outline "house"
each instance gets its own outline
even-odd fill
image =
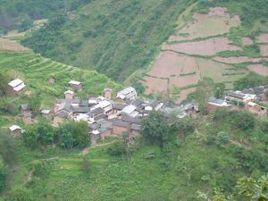
[[[137,117],[139,114],[137,110],[136,112],[137,107],[133,105],[128,105],[126,106],[122,109],[121,114],[123,114],[133,117]]]
[[[9,127],[10,134],[14,137],[20,137],[23,132],[24,132],[20,126],[16,125],[13,125]]]
[[[74,92],[70,90],[68,90],[64,92],[65,99],[70,100],[74,99]]]
[[[97,108],[101,108],[103,109],[105,114],[109,114],[112,113],[113,107],[112,103],[110,101],[106,100],[101,100],[97,105],[93,106],[91,110],[93,110]]]
[[[122,100],[135,100],[137,98],[137,94],[136,90],[132,87],[127,87],[129,88],[126,88],[118,92],[116,97]]]
[[[93,122],[98,121],[96,120],[102,119],[107,117],[108,116],[104,114],[104,110],[101,108],[95,108],[97,109],[90,110],[89,114],[88,112],[90,119],[90,121]]]
[[[10,93],[13,94],[17,94],[24,90],[26,86],[23,81],[19,79],[15,79],[8,83]]]
[[[81,82],[73,80],[70,80],[72,81],[68,81],[70,82],[68,83],[70,87],[74,90],[78,91],[82,90],[83,87]]]
[[[119,119],[116,119],[112,121],[112,134],[117,136],[120,135],[125,132],[128,132],[130,128],[130,123],[123,121]]]
[[[130,129],[130,133],[131,137],[135,137],[134,138],[140,135],[141,129],[141,125],[139,124],[132,124]]]
[[[210,112],[214,111],[220,108],[227,108],[231,106],[225,101],[227,100],[218,99],[214,98],[210,98],[207,104],[207,110]]]
[[[103,94],[104,98],[110,100],[112,99],[112,89],[108,88],[105,88]]]
[[[91,107],[98,104],[99,102],[99,100],[95,97],[91,97],[91,99],[90,97],[88,101],[89,107]]]
[[[226,100],[231,101],[239,101],[245,103],[255,101],[257,97],[255,94],[244,94],[243,92],[239,91],[231,91],[233,92],[229,92],[225,98]]]

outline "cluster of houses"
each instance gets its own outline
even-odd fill
[[[174,102],[165,101],[167,102],[143,100],[139,98],[136,90],[132,87],[128,87],[118,92],[114,98],[112,89],[108,88],[104,89],[103,96],[95,97],[90,97],[85,100],[80,99],[76,96],[76,92],[83,90],[83,85],[80,81],[71,80],[69,83],[69,90],[65,91],[63,99],[58,99],[52,109],[45,109],[41,110],[42,116],[49,119],[53,122],[53,126],[58,126],[67,120],[80,121],[84,121],[88,123],[93,143],[97,141],[97,139],[112,136],[119,136],[124,133],[128,133],[130,138],[134,138],[140,133],[141,127],[141,122],[144,117],[148,116],[151,111],[161,111],[167,118],[174,117],[180,118],[191,117],[195,117],[199,111],[198,106],[194,101],[186,104],[176,105]],[[244,91],[232,91],[227,94],[224,99],[210,98],[207,104],[208,111],[213,111],[219,108],[238,108],[248,110],[261,116],[268,116],[268,108],[264,106],[268,104],[268,99],[267,95],[268,91],[268,85],[266,85],[243,90]],[[21,80],[17,79],[10,82],[9,85],[16,94],[25,88],[25,84]],[[31,114],[27,109],[27,105],[22,105],[21,108],[26,125],[32,123],[31,118]],[[19,126],[15,125],[10,127],[10,131],[16,134],[23,131]]]
[[[220,99],[212,98],[208,101],[207,107],[210,112],[219,108],[228,108],[241,109],[249,111],[259,116],[264,117],[268,116],[268,85],[264,85],[266,86],[260,86],[242,90],[243,91],[231,91],[226,95],[224,99]]]
[[[64,93],[64,99],[57,100],[52,111],[47,110],[43,110],[42,114],[48,118],[51,118],[54,126],[58,126],[67,119],[77,121],[84,121],[88,123],[93,141],[95,141],[100,138],[104,138],[110,136],[118,136],[125,132],[129,134],[130,138],[135,138],[140,133],[141,127],[141,122],[144,117],[148,116],[151,111],[161,111],[168,116],[172,114],[176,115],[178,118],[182,118],[188,115],[192,115],[194,111],[198,111],[197,105],[193,103],[179,106],[168,102],[154,101],[150,101],[139,99],[136,90],[132,87],[128,87],[118,92],[115,99],[113,99],[113,90],[108,88],[104,89],[103,96],[95,97],[90,97],[86,100],[81,100],[75,96],[75,91],[82,90],[82,86],[77,87],[82,83],[75,81],[69,82],[70,89]]]

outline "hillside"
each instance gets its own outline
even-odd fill
[[[172,96],[175,91],[180,91],[176,95],[179,102],[185,99],[190,93],[194,92],[199,81],[206,77],[213,79],[216,83],[224,83],[227,90],[233,89],[233,82],[242,77],[246,76],[250,71],[261,75],[268,76],[267,58],[267,38],[268,34],[267,23],[268,18],[265,5],[265,1],[246,1],[203,1],[198,4],[194,4],[186,9],[178,18],[176,30],[171,34],[166,42],[162,44],[160,53],[156,58],[148,72],[139,72],[136,77],[142,77],[142,81],[146,87],[146,93],[150,94],[154,93]]]
[[[46,19],[50,19],[58,15],[58,13],[67,13],[72,11],[76,9],[82,5],[91,1],[87,0],[60,0],[54,1],[32,0],[11,0],[13,1],[5,0],[0,0],[0,35],[14,29],[18,29],[19,31],[23,31],[30,28],[35,20]]]
[[[89,148],[89,152],[85,154],[78,149],[68,150],[47,146],[40,146],[33,150],[25,147],[21,141],[17,141],[16,146],[18,159],[12,168],[13,172],[9,183],[10,189],[4,193],[5,200],[37,200],[41,201],[50,200],[56,201],[67,200],[134,201],[169,201],[181,200],[206,201],[211,198],[213,201],[217,201],[216,197],[212,199],[213,195],[229,195],[236,192],[236,181],[243,176],[258,178],[267,173],[268,162],[267,151],[267,122],[263,128],[261,119],[254,119],[255,123],[250,123],[250,129],[246,129],[239,122],[244,115],[244,121],[251,122],[253,117],[243,113],[222,111],[212,115],[193,120],[194,130],[187,130],[169,142],[165,148],[160,148],[156,145],[149,145],[140,140],[130,147],[127,156],[121,148],[119,139],[111,139],[101,142],[98,146]],[[246,200],[242,197],[236,201]],[[34,165],[42,164],[40,167]],[[221,198],[225,201],[229,200]],[[206,195],[208,199],[203,196]]]
[[[67,84],[70,80],[74,79],[83,81],[85,89],[77,95],[81,97],[96,96],[102,94],[104,88],[107,87],[117,89],[121,86],[115,83],[105,76],[100,74],[93,70],[82,70],[78,68],[60,63],[47,58],[45,58],[28,51],[23,53],[9,52],[0,51],[0,73],[5,73],[9,80],[16,78],[22,79],[25,83],[27,87],[25,94],[18,97],[1,97],[0,109],[2,114],[0,122],[5,122],[6,127],[7,125],[6,119],[10,125],[16,123],[8,120],[13,119],[17,116],[12,117],[7,114],[2,113],[2,110],[6,108],[10,104],[15,104],[17,108],[15,111],[17,111],[20,104],[28,103],[29,99],[38,97],[41,101],[41,107],[43,108],[52,107],[56,99],[63,97],[63,93],[67,90]],[[48,82],[53,79],[53,83]]]
[[[35,51],[47,57],[51,57],[56,60],[82,67],[93,66],[100,72],[104,73],[114,79],[119,80],[124,80],[132,73],[141,68],[145,69],[153,59],[158,50],[161,43],[164,42],[173,31],[177,17],[185,8],[193,2],[188,0],[178,0],[160,1],[156,0],[140,1],[127,0],[125,1],[103,0],[91,2],[77,11],[71,19],[65,16],[60,17],[51,22],[49,26],[45,27],[28,38],[23,41],[23,44],[31,48]]]

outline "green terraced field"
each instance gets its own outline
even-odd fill
[[[13,78],[20,78],[26,83],[27,87],[27,91],[29,90],[34,93],[39,93],[42,98],[42,104],[46,106],[52,104],[56,98],[59,98],[63,96],[63,92],[67,89],[68,85],[66,84],[72,79],[82,81],[84,85],[84,89],[82,93],[77,94],[82,97],[94,96],[95,95],[100,95],[105,87],[109,87],[115,89],[115,90],[121,87],[120,86],[104,75],[100,74],[93,70],[86,70],[67,65],[54,61],[50,59],[39,56],[30,52],[26,53],[14,53],[0,52],[0,71],[6,72]],[[55,84],[49,84],[48,82],[50,78],[55,79]]]

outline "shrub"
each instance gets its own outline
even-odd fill
[[[246,131],[254,128],[255,126],[255,120],[254,116],[250,113],[248,112],[244,112],[244,111],[242,112],[234,112],[231,118],[232,118],[232,122],[233,126],[242,130]]]
[[[228,143],[230,139],[229,134],[224,132],[220,132],[216,135],[215,142],[216,144],[220,146],[224,145]]]
[[[123,140],[119,140],[115,142],[107,149],[107,153],[112,156],[122,156],[127,154],[126,144],[125,144]]]

